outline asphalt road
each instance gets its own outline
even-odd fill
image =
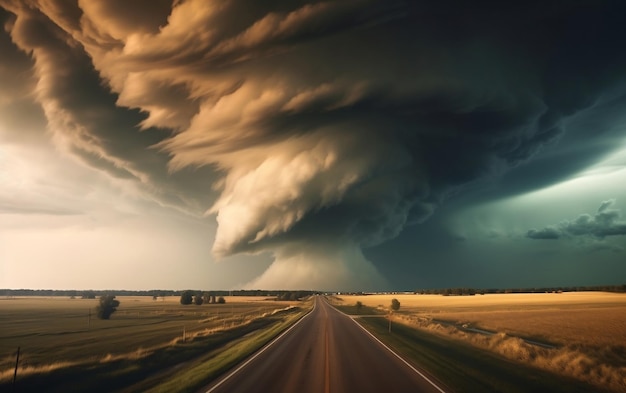
[[[321,297],[317,297],[314,309],[289,330],[242,365],[211,385],[206,392],[286,392],[309,393],[371,392],[444,392],[379,342],[352,319],[333,308]]]

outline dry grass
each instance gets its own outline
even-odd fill
[[[393,295],[341,296],[345,304],[353,304],[360,300],[364,305],[375,307],[379,306],[388,307],[392,298],[397,298],[401,304],[400,314],[411,315],[471,324],[480,328],[526,337],[542,338],[555,344],[577,344],[598,346],[622,344],[626,343],[626,294],[590,292],[573,292],[558,294],[502,294],[467,296],[413,295]]]
[[[524,337],[532,337],[542,341],[563,345],[576,343],[581,345],[598,346],[614,345],[618,343],[626,343],[626,306],[620,307],[601,307],[588,309],[550,310],[518,310],[446,313],[445,318],[451,320],[474,324],[481,328]]]
[[[397,298],[402,305],[394,320],[455,339],[463,340],[479,347],[486,348],[503,356],[560,374],[570,376],[618,392],[626,391],[626,294],[581,292],[557,294],[513,294],[481,295],[462,297],[431,295],[392,295],[342,296],[343,304],[352,305],[359,301],[368,306],[383,309],[389,306],[392,298]],[[441,324],[436,321],[448,321],[453,323],[498,332],[491,336],[464,331],[452,325]],[[558,348],[548,349],[529,344],[520,337],[556,344]]]
[[[19,373],[20,377],[27,375],[42,373],[46,373],[62,368],[71,367],[80,364],[79,362],[70,362],[67,361],[63,362],[57,362],[55,363],[36,366],[24,366],[19,369]],[[14,374],[14,368],[1,370],[0,373],[0,381],[13,379]]]
[[[248,324],[255,319],[292,305],[296,302],[276,302],[257,297],[226,297],[226,304],[188,305],[180,305],[178,296],[155,300],[150,297],[117,297],[122,302],[117,312],[107,321],[97,320],[94,310],[98,300],[73,299],[56,297],[48,298],[24,297],[22,298],[0,299],[0,381],[12,377],[17,346],[21,347],[19,374],[23,376],[28,374],[43,373],[61,368],[97,362],[103,363],[125,359],[140,359],[161,348],[175,345],[183,340],[183,331],[187,342],[231,327]],[[88,317],[90,309],[92,317],[90,322]]]

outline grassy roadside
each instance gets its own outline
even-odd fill
[[[293,323],[308,311],[310,303],[303,303],[302,307],[298,307],[276,313],[233,328],[161,348],[152,352],[140,354],[135,358],[125,358],[106,362],[98,361],[88,364],[65,367],[19,378],[13,391],[18,392],[43,391],[50,392],[110,392],[115,391],[134,392],[151,390],[156,391],[193,391],[241,360],[259,348]],[[9,381],[0,384],[0,391],[11,391],[12,387]],[[189,379],[192,370],[199,375]],[[174,385],[168,384],[168,378],[173,378]],[[167,388],[167,386],[175,386],[175,389]],[[180,377],[187,376],[185,381]]]
[[[218,352],[199,358],[191,364],[186,365],[183,371],[178,370],[168,379],[160,382],[149,389],[144,389],[148,386],[142,385],[134,386],[131,391],[143,391],[156,393],[163,392],[194,392],[206,385],[225,372],[235,366],[261,348],[306,314],[307,310],[301,310],[289,314],[285,318],[265,329],[255,331],[238,340],[231,342],[224,348]]]
[[[109,360],[126,356],[133,357],[135,352],[151,352],[156,347],[167,346],[184,336],[192,337],[222,330],[247,323],[252,320],[289,306],[300,306],[301,302],[274,301],[256,297],[229,297],[227,304],[181,305],[178,297],[171,297],[156,301],[149,297],[119,297],[122,305],[109,321],[96,318],[94,307],[99,301],[91,299],[47,298],[18,298],[14,299],[0,298],[0,383],[12,378],[17,346],[21,347],[19,378],[27,374],[48,370],[52,367],[65,367],[69,364],[81,366],[105,359]]]
[[[598,392],[598,388],[573,379],[557,375],[512,361],[491,352],[477,348],[462,342],[451,340],[397,323],[392,325],[392,333],[388,333],[388,319],[381,317],[364,317],[356,319],[360,324],[391,348],[411,363],[417,365],[453,392],[591,392]],[[362,307],[358,314],[371,315],[377,313],[368,307]],[[345,312],[352,314],[355,310],[352,306],[337,307]]]

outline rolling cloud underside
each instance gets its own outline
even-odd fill
[[[5,25],[17,47],[33,56],[37,95],[56,138],[77,156],[93,158],[91,164],[138,181],[154,192],[173,185],[162,169],[167,154],[172,179],[187,168],[206,168],[206,184],[213,184],[214,203],[206,212],[216,215],[219,226],[213,248],[217,255],[273,250],[282,260],[297,260],[294,244],[316,244],[315,260],[323,259],[319,249],[360,259],[360,247],[374,245],[397,236],[406,225],[425,221],[446,198],[485,178],[495,178],[528,161],[545,148],[577,151],[578,158],[590,160],[608,152],[612,145],[602,142],[614,136],[610,126],[623,111],[626,53],[623,49],[625,5],[619,2],[483,2],[466,6],[464,2],[343,1],[339,2],[273,1],[269,2],[217,1],[155,1],[105,1],[0,1],[14,17]],[[576,119],[617,105],[618,109],[596,120],[596,127],[580,131],[568,146],[558,145]],[[113,94],[101,102],[82,100],[90,94],[80,90],[80,77],[100,79]],[[194,183],[188,179],[175,184],[179,191],[171,203],[185,204],[185,187]],[[582,147],[595,141],[601,147],[586,153]],[[131,127],[137,124],[146,131],[139,133]]]
[[[558,225],[551,225],[541,229],[532,229],[527,232],[526,237],[533,239],[553,239],[568,238],[578,236],[593,236],[599,238],[604,238],[608,236],[613,236],[626,235],[626,222],[619,221],[620,215],[619,209],[611,209],[616,200],[608,200],[601,203],[594,217],[586,213],[581,215],[576,219],[572,221],[565,220]]]

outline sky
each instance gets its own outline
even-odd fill
[[[494,288],[623,284],[626,280],[626,81],[626,3],[619,1],[400,1],[346,0],[342,1],[140,0],[0,0],[0,288],[81,289],[297,289],[369,291],[456,287]]]

